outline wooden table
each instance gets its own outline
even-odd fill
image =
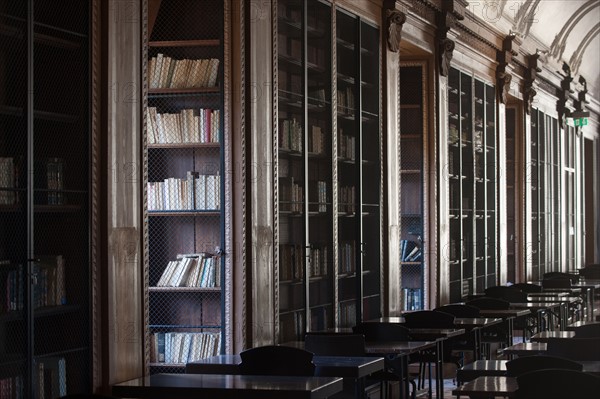
[[[506,348],[504,348],[503,353],[510,355],[515,355],[519,356],[530,355],[545,353],[547,350],[547,344],[539,342],[532,342],[528,343],[521,343],[515,344]]]
[[[563,304],[560,302],[541,302],[527,301],[529,302],[515,303],[511,302],[510,305],[512,309],[529,309],[532,313],[536,313],[537,315],[538,332],[543,330],[542,327],[544,323],[543,315],[547,312],[550,317],[555,317],[559,322],[560,329],[562,330],[566,324],[565,312],[563,308]],[[549,325],[551,320],[549,318]]]
[[[515,397],[517,388],[518,388],[516,378],[503,376],[481,376],[473,380],[468,382],[452,391],[452,392],[458,399],[462,395],[472,398],[488,398],[496,396],[510,397]]]
[[[507,324],[508,344],[509,346],[513,344],[513,331],[514,319],[518,317],[522,317],[531,314],[530,309],[480,309],[480,316],[488,318],[500,318],[504,320]]]
[[[355,380],[355,394],[356,398],[360,398],[364,396],[365,382],[364,378],[369,375],[375,372],[384,370],[385,366],[384,357],[372,357],[374,356],[362,357],[328,356],[313,356],[313,362],[315,365],[315,375],[318,376],[351,378]],[[186,364],[186,373],[195,374],[240,374],[239,366],[241,362],[241,355],[218,355]]]
[[[343,378],[327,377],[270,376],[209,374],[154,374],[113,385],[112,394],[119,397],[158,399],[196,399],[202,397],[211,397],[223,399],[240,399],[244,398],[261,399],[309,399],[326,398],[343,390]]]
[[[570,331],[545,331],[535,334],[531,338],[531,342],[547,342],[552,339],[567,339],[574,338],[576,332]]]

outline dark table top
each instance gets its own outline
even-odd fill
[[[501,323],[503,319],[499,318],[493,318],[479,317],[473,318],[459,317],[454,318],[454,324],[456,327],[463,328],[485,327]],[[389,317],[382,317],[377,319],[369,320],[373,322],[392,323],[405,323],[404,317],[400,316],[391,316]]]
[[[530,340],[532,342],[546,342],[551,339],[567,339],[574,338],[576,332],[572,331],[542,331],[544,332],[537,333],[532,336]]]
[[[468,372],[484,372],[488,375],[503,375],[507,372],[506,365],[507,360],[477,360],[462,367],[459,371]],[[596,375],[600,373],[600,360],[588,360],[584,361],[578,360],[573,360],[576,362],[582,364],[584,372]]]
[[[343,379],[332,377],[302,377],[280,376],[229,375],[215,374],[156,374],[127,381],[112,386],[112,394],[120,397],[139,398],[153,398],[188,399],[203,397],[212,397],[224,399],[239,399],[243,398],[266,399],[279,399],[283,397],[287,399],[302,399],[325,398],[343,390]]]
[[[527,315],[531,313],[529,309],[480,309],[480,316],[484,317],[503,318],[503,319],[511,317],[519,317]]]
[[[342,377],[361,378],[375,372],[383,370],[385,366],[383,358],[370,356],[360,357],[328,356],[313,356],[313,362],[316,366],[315,373],[316,376]],[[239,374],[239,365],[241,361],[240,355],[218,355],[186,364],[186,373],[209,374]]]
[[[481,376],[473,380],[468,382],[452,391],[453,395],[464,395],[472,398],[479,397],[486,398],[496,396],[514,397],[518,388],[516,378],[503,376]]]
[[[507,354],[524,355],[530,355],[542,353],[546,352],[547,348],[547,344],[540,342],[533,342],[525,343],[521,342],[523,343],[518,343],[503,349],[503,353]]]

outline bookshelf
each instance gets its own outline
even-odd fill
[[[424,233],[425,207],[424,203],[425,171],[425,156],[424,95],[425,91],[424,84],[425,64],[403,63],[400,70],[400,84],[402,88],[400,95],[400,121],[401,125],[400,134],[401,145],[400,164],[400,199],[401,229],[400,258],[403,310],[420,310],[424,309],[425,266]]]
[[[519,187],[519,183],[516,172],[518,170],[517,157],[518,153],[516,140],[518,128],[517,119],[517,107],[506,107],[506,133],[505,137],[506,157],[506,162],[505,166],[506,174],[506,237],[507,249],[506,253],[507,257],[507,282],[516,282],[517,270],[517,265],[520,261],[517,257],[517,228],[518,224],[517,217],[519,214],[519,203],[517,199],[517,192],[516,188]]]
[[[446,254],[450,267],[450,302],[459,302],[466,296],[484,291],[486,287],[497,285],[497,219],[496,140],[495,87],[453,67],[449,72],[448,87],[448,122],[449,126],[448,141],[447,183],[449,187],[449,236],[450,240]]]
[[[21,398],[57,397],[72,392],[85,392],[91,385],[91,239],[90,235],[91,169],[91,92],[90,29],[91,1],[67,1],[56,3],[30,0],[26,1],[5,1],[0,4],[0,295],[3,299],[0,305],[0,382],[2,397]]]
[[[147,327],[150,340],[150,372],[185,372],[185,363],[224,352],[224,292],[223,287],[224,249],[224,151],[223,116],[224,3],[214,0],[190,3],[184,0],[149,1],[147,91],[146,122],[147,173],[148,177],[146,190],[148,223],[149,272],[148,303],[149,323]]]
[[[299,1],[279,1],[277,5],[277,80],[278,84],[277,157],[277,190],[279,194],[276,206],[278,229],[279,298],[278,307],[279,342],[302,339],[304,332],[351,326],[361,319],[380,317],[381,203],[381,143],[380,122],[378,29],[356,16],[326,2]],[[331,30],[333,17],[336,21],[337,31]]]

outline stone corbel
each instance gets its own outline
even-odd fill
[[[388,50],[394,52],[398,52],[400,48],[401,36],[403,25],[406,20],[406,14],[396,9],[385,9],[386,23],[387,39]]]
[[[497,52],[497,56],[498,66],[496,70],[496,74],[498,95],[501,103],[505,104],[507,103],[508,93],[510,89],[510,85],[512,80],[512,75],[508,71],[508,66],[512,60],[512,56],[517,54],[518,43],[514,43],[515,35],[511,34],[504,39],[502,50]]]
[[[447,76],[451,65],[451,61],[453,56],[453,51],[455,47],[455,42],[450,39],[447,38],[440,40],[439,46],[440,60],[440,74],[443,76]]]
[[[463,20],[467,3],[463,0],[449,0],[442,2],[442,9],[437,15],[437,25],[438,33],[437,37],[438,45],[438,57],[440,69],[440,75],[447,76],[449,71],[453,55],[453,51],[455,47],[455,42],[449,37],[448,32],[456,26],[458,20]]]
[[[563,61],[562,72],[558,71],[563,77],[561,81],[561,90],[559,90],[559,94],[557,102],[557,109],[559,120],[563,124],[563,117],[567,117],[570,115],[570,111],[567,105],[568,99],[569,101],[570,94],[574,92],[571,87],[573,79],[569,65]]]
[[[538,64],[540,55],[536,53],[529,56],[528,59],[528,67],[526,73],[524,85],[523,98],[525,105],[525,109],[528,114],[532,113],[531,112],[531,108],[534,98],[537,92],[534,87],[534,83],[537,77],[537,73],[541,72],[541,69]]]

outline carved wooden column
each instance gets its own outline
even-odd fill
[[[452,30],[456,25],[457,20],[463,20],[467,3],[463,0],[446,0],[441,3],[442,11],[437,13],[437,60],[436,65],[438,81],[437,114],[438,133],[436,146],[438,150],[437,156],[441,165],[447,163],[448,157],[448,148],[447,144],[448,132],[448,75],[455,46],[455,40],[456,34]],[[449,264],[446,256],[450,241],[449,232],[449,188],[447,183],[448,179],[447,168],[441,167],[437,175],[438,221],[438,229],[439,233],[437,251],[430,247],[432,251],[436,251],[438,255],[437,260],[438,276],[437,287],[438,285],[437,303],[432,299],[429,305],[432,309],[439,304],[446,304],[449,300]]]
[[[498,65],[496,71],[496,89],[498,101],[497,103],[498,149],[498,164],[496,168],[498,187],[506,187],[506,175],[505,171],[506,151],[506,105],[512,78],[510,71],[510,65],[513,55],[517,55],[519,44],[517,40],[517,36],[513,34],[506,37],[503,41],[502,50],[497,52],[497,57]],[[507,281],[507,239],[506,235],[507,227],[507,216],[506,212],[507,196],[506,190],[499,189],[498,192],[499,225],[498,252],[498,269],[499,283],[504,285]]]
[[[109,94],[104,100],[106,127],[103,144],[106,167],[103,218],[103,255],[106,269],[105,276],[106,282],[103,294],[106,307],[103,311],[107,329],[106,344],[102,350],[104,354],[103,365],[107,372],[103,377],[105,386],[144,375],[144,327],[143,308],[144,260],[142,255],[144,202],[143,195],[143,142],[142,94],[144,82],[139,67],[142,63],[141,50],[143,46],[141,21],[147,20],[143,13],[147,8],[140,3],[111,0],[107,3],[104,64],[105,88]]]
[[[385,198],[388,230],[386,234],[387,243],[385,257],[385,292],[383,307],[385,316],[399,316],[402,309],[401,304],[401,288],[400,217],[400,176],[398,172],[400,168],[400,110],[399,57],[401,34],[403,25],[406,20],[406,15],[395,8],[395,0],[385,0],[383,9],[384,33],[385,48],[383,52],[383,73],[384,101],[385,129],[384,134],[385,164]]]

